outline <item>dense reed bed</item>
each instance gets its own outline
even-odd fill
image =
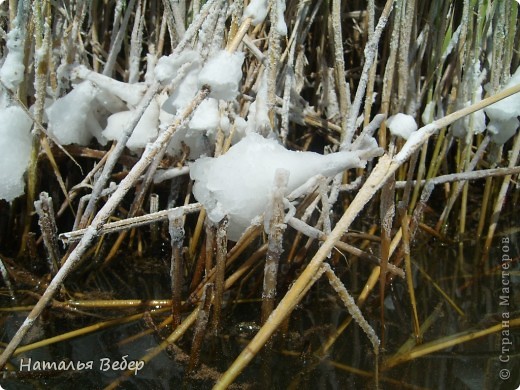
[[[90,371],[98,387],[134,386],[203,388],[250,387],[428,388],[432,387],[511,388],[520,381],[516,329],[520,324],[518,312],[518,154],[518,108],[506,107],[509,122],[497,121],[488,107],[520,91],[520,84],[509,81],[520,65],[518,4],[514,1],[278,1],[252,2],[216,0],[206,1],[131,0],[9,1],[0,2],[0,36],[3,59],[0,110],[19,109],[29,114],[31,127],[23,194],[8,202],[0,199],[1,342],[2,382],[33,384],[66,377],[85,378],[77,359],[95,363]],[[379,145],[363,155],[366,166],[314,177],[292,192],[288,190],[289,177],[280,169],[273,175],[266,208],[235,242],[227,239],[232,217],[213,220],[205,202],[194,197],[190,169],[200,156],[222,157],[249,131],[277,140],[289,150],[324,154],[363,151],[372,135]],[[238,93],[228,98],[226,90],[217,104],[219,120],[212,130],[189,133],[196,117],[207,118],[202,105],[215,95],[218,76],[201,86],[159,126],[159,107],[155,135],[140,146],[130,147],[132,133],[158,96],[177,97],[196,57],[202,66],[222,52],[243,58]],[[80,115],[78,99],[67,105],[71,112],[48,108],[89,82],[100,102],[101,91],[120,97],[117,110],[101,103]],[[406,141],[388,128],[386,119],[399,113],[411,116],[419,127]],[[110,114],[129,112],[115,141],[105,138]],[[63,142],[63,134],[92,128],[94,120],[100,131],[83,142]],[[160,78],[160,57],[169,56],[174,74],[166,81]],[[37,359],[64,364],[44,370],[34,366]],[[99,359],[121,362],[125,355],[125,364],[104,370]],[[86,355],[73,349],[89,350],[90,339],[103,346]],[[23,69],[23,77],[16,76],[7,56]],[[7,155],[10,142],[3,134],[2,145]]]

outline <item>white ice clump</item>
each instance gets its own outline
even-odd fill
[[[0,194],[0,198],[10,202],[24,193],[24,181],[23,176],[26,170],[30,160],[31,146],[31,130],[32,122],[28,115],[19,107],[15,106],[5,107],[0,109]]]
[[[192,69],[187,73],[182,81],[173,91],[170,96],[165,102],[161,108],[169,113],[174,114],[179,110],[187,106],[194,98],[198,91],[198,70]]]
[[[22,32],[19,27],[14,27],[7,35],[7,39],[6,46],[8,50],[8,53],[0,69],[0,79],[6,87],[14,91],[23,80],[25,68],[24,65],[24,49],[22,37]]]
[[[463,138],[465,137],[470,126],[471,120],[473,121],[473,133],[478,134],[482,133],[486,128],[485,115],[483,110],[479,110],[457,121],[451,126],[451,131],[453,135],[458,138]],[[475,93],[473,104],[481,101],[483,91],[481,86],[479,85]],[[473,101],[469,100],[462,106],[466,107],[471,105]]]
[[[255,26],[263,22],[267,16],[268,10],[268,0],[252,0],[246,8],[244,12],[244,18],[250,18],[252,19],[251,23]]]
[[[240,81],[242,77],[242,64],[244,60],[244,53],[240,52],[230,53],[222,49],[214,56],[208,60],[202,69],[198,77],[198,87],[200,88],[204,85],[209,85],[211,89],[210,97],[226,100],[232,100],[236,98]]]
[[[85,81],[73,87],[75,88],[66,95],[58,99],[50,106],[46,110],[48,121],[48,131],[62,144],[66,145],[71,144],[88,145],[93,136],[91,129],[95,124],[96,119],[92,110],[92,103],[96,97],[98,90],[90,81]]]
[[[275,28],[277,33],[282,36],[286,36],[287,34],[287,26],[285,22],[284,15],[285,10],[286,8],[286,4],[284,0],[277,0],[276,3],[276,9],[277,13],[276,22]]]
[[[191,130],[201,131],[208,130],[215,130],[219,126],[220,122],[220,117],[218,105],[218,100],[210,98],[203,101],[195,111],[191,120],[188,125]]]
[[[431,100],[433,101],[431,101],[427,103],[421,116],[421,121],[422,119],[423,124],[427,124],[433,121],[435,118],[434,114],[435,110],[435,101]]]
[[[131,84],[118,81],[106,76],[90,70],[84,66],[78,66],[75,70],[74,75],[84,80],[88,80],[95,84],[99,88],[128,103],[129,106],[134,107],[138,104],[144,95],[148,87],[143,83],[137,83]]]
[[[269,120],[267,101],[267,72],[264,72],[261,81],[256,97],[255,101],[250,105],[248,114],[247,119],[247,132],[267,133],[267,130],[271,130],[270,119]]]
[[[488,124],[487,128],[488,132],[492,134],[491,138],[493,142],[499,145],[502,145],[510,139],[517,132],[515,131],[519,128],[520,122],[515,116],[507,120],[491,120]]]
[[[195,198],[204,205],[211,221],[217,223],[227,215],[229,219],[228,239],[236,241],[250,224],[252,219],[265,211],[276,170],[282,168],[290,171],[287,194],[302,185],[310,178],[318,174],[332,176],[346,169],[365,166],[366,162],[364,156],[374,156],[374,150],[378,150],[375,141],[365,143],[368,149],[324,155],[311,152],[297,152],[287,150],[275,140],[265,138],[255,133],[250,133],[242,140],[230,148],[227,153],[217,158],[202,157],[190,166],[190,177],[195,180],[193,191]]]
[[[504,99],[485,108],[484,111],[490,119],[487,129],[492,135],[492,140],[499,145],[503,144],[514,135],[520,124],[517,117],[520,116],[520,93],[517,93]],[[516,71],[511,77],[505,86],[504,89],[510,88],[520,83],[520,67],[518,67]]]
[[[157,81],[164,85],[166,85],[176,77],[181,67],[186,64],[191,64],[187,67],[190,69],[199,67],[201,62],[200,54],[196,51],[192,50],[185,50],[177,55],[164,56],[159,59],[155,67],[154,72]]]
[[[136,150],[145,147],[148,142],[152,141],[157,137],[159,122],[159,105],[155,99],[153,99],[145,110],[127,142],[126,146],[131,150]],[[126,128],[135,113],[134,111],[122,111],[111,115],[108,119],[107,125],[102,134],[109,140],[117,140],[121,139]]]
[[[413,116],[399,113],[394,115],[387,119],[386,123],[392,135],[401,137],[406,140],[409,138],[412,133],[416,131],[418,127]]]

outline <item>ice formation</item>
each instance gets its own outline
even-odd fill
[[[483,110],[479,110],[457,121],[451,126],[451,131],[453,135],[458,138],[463,138],[465,137],[470,126],[471,121],[473,121],[473,133],[478,134],[482,133],[486,128],[485,115]],[[476,103],[480,101],[482,97],[482,88],[480,84],[475,93],[473,103]],[[464,107],[470,106],[472,104],[472,100],[468,100],[463,106]]]
[[[276,22],[275,29],[278,34],[282,36],[286,36],[287,34],[287,26],[285,22],[284,13],[286,8],[286,4],[284,0],[277,0],[276,3]]]
[[[499,145],[503,144],[513,136],[520,125],[520,123],[517,117],[520,116],[520,93],[517,93],[491,105],[484,109],[485,112],[490,119],[487,129],[492,135],[492,140]],[[520,67],[518,67],[516,71],[505,86],[504,89],[510,88],[520,83]]]
[[[250,105],[248,114],[247,119],[247,132],[267,133],[271,128],[268,112],[267,99],[267,72],[264,72],[258,90],[255,101]]]
[[[23,176],[30,160],[31,146],[31,131],[32,122],[28,115],[19,107],[15,106],[10,106],[0,109],[0,148],[3,151],[0,154],[0,199],[4,199],[10,202],[24,193],[24,181]]]
[[[0,79],[5,86],[11,90],[15,90],[24,78],[24,73],[25,69],[24,64],[24,49],[22,37],[22,32],[19,27],[14,27],[7,35],[7,40],[6,44],[8,51],[8,53],[0,69]]]
[[[119,81],[116,80],[88,69],[84,66],[78,66],[75,70],[74,76],[90,81],[100,89],[126,102],[129,107],[136,107],[144,95],[148,87],[143,83],[136,83],[132,84]]]
[[[433,100],[427,103],[421,116],[421,121],[422,119],[423,124],[427,124],[431,122],[436,119],[434,114],[435,112],[435,108],[436,104]]]
[[[163,56],[159,59],[155,67],[154,72],[157,81],[161,82],[165,86],[174,79],[183,65],[189,64],[187,69],[199,69],[202,60],[199,53],[193,50],[185,50],[178,55]]]
[[[218,222],[227,215],[229,219],[228,239],[236,241],[250,224],[252,219],[264,212],[273,183],[276,170],[282,167],[290,172],[287,189],[288,193],[305,183],[309,179],[318,174],[332,176],[346,169],[365,166],[366,160],[362,157],[369,155],[374,156],[374,150],[378,150],[377,145],[373,139],[364,144],[363,150],[323,155],[311,152],[297,152],[287,150],[275,140],[265,138],[255,133],[250,133],[242,140],[230,148],[227,153],[217,158],[202,157],[190,166],[190,175],[195,181],[193,192],[196,199],[204,205],[211,221]]]
[[[230,100],[235,99],[238,93],[239,84],[242,77],[242,72],[241,68],[245,57],[243,52],[228,53],[224,49],[208,60],[202,69],[198,77],[198,87],[200,88],[204,85],[209,85],[211,88],[210,96],[217,99]]]
[[[137,125],[133,131],[131,136],[128,140],[126,146],[131,150],[136,150],[145,147],[147,143],[157,137],[159,122],[159,105],[156,99],[153,99],[148,107],[147,107]],[[122,137],[124,132],[134,113],[132,110],[113,113],[108,119],[107,125],[103,132],[103,136],[109,140],[118,140]]]
[[[90,81],[85,81],[73,87],[73,90],[66,95],[58,99],[50,106],[46,110],[48,121],[48,130],[60,143],[65,145],[72,144],[87,145],[92,138],[95,132],[101,132],[100,126],[92,110],[92,103],[96,99],[97,89]]]
[[[268,0],[252,0],[246,8],[244,12],[244,18],[250,18],[252,19],[251,23],[256,26],[264,21],[267,15],[268,11]]]
[[[407,140],[413,132],[417,130],[418,127],[413,116],[400,113],[394,115],[387,119],[386,123],[392,135],[398,136],[403,138],[403,139]]]
[[[195,111],[191,120],[188,125],[191,130],[201,131],[208,130],[215,130],[219,126],[220,122],[220,117],[218,105],[218,100],[210,98],[203,101]]]

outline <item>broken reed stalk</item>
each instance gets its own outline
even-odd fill
[[[385,328],[384,313],[385,307],[384,303],[386,287],[388,265],[390,258],[390,251],[391,235],[394,217],[395,217],[395,187],[394,185],[395,179],[394,175],[382,188],[380,199],[381,242],[380,247],[381,258],[380,267],[380,279],[379,283],[380,305],[381,337],[383,349],[385,345]]]
[[[280,257],[283,250],[283,235],[286,226],[284,222],[284,203],[283,201],[289,178],[289,172],[283,169],[277,169],[275,173],[274,183],[274,187],[271,193],[270,200],[268,206],[270,216],[269,221],[268,249],[265,262],[262,299],[261,322],[263,325],[274,308],[276,293],[277,279]]]
[[[268,247],[265,261],[261,313],[261,324],[265,323],[275,306],[276,293],[279,263],[281,254],[283,250],[283,236],[286,226],[284,222],[284,194],[286,193],[290,172],[284,169],[276,169],[273,188],[271,192],[266,214],[265,218],[268,223]],[[272,366],[272,340],[266,346],[263,353],[262,376],[262,385],[265,389],[271,386]]]
[[[137,217],[123,219],[118,221],[107,223],[101,228],[99,233],[100,235],[112,233],[158,223],[159,222],[167,220],[170,213],[177,209],[182,211],[184,215],[201,211],[202,207],[201,203],[194,203],[188,205],[170,209],[163,210]],[[79,241],[86,233],[88,229],[78,229],[70,232],[62,233],[59,236],[60,240],[67,244],[71,242]]]
[[[244,349],[216,384],[214,390],[227,388],[250,362],[284,320],[303,297],[302,293],[309,289],[314,276],[320,268],[324,260],[364,207],[373,197],[376,193],[408,158],[426,142],[435,132],[461,118],[520,91],[520,84],[448,115],[425,126],[415,132],[408,140],[397,155],[391,158],[387,155],[383,155],[355,197],[326,240],[315,254],[303,272],[287,292],[269,318],[267,322]],[[374,271],[379,277],[379,266]]]
[[[411,265],[410,246],[409,221],[408,213],[404,212],[401,217],[402,241],[405,261],[406,273],[406,279],[410,300],[412,311],[413,325],[416,341],[420,343],[420,335],[419,337],[420,326],[417,311],[417,307],[413,282],[412,263]]]
[[[183,263],[183,243],[184,239],[183,212],[177,209],[169,214],[169,232],[171,240],[171,262],[170,273],[172,297],[172,316],[173,320],[172,324],[173,328],[177,327],[181,321],[181,303],[183,279],[184,268]]]
[[[49,264],[49,268],[51,275],[55,275],[58,270],[58,264],[60,263],[59,250],[57,236],[57,229],[52,201],[52,200],[45,191],[40,194],[40,200],[34,202],[35,210],[39,217],[38,223],[42,232],[44,244],[47,252]]]
[[[148,215],[153,214],[159,211],[159,195],[155,193],[151,193],[153,194],[150,194],[149,203],[149,211]],[[151,223],[150,228],[150,236],[152,245],[157,243],[159,239],[159,224],[157,223]]]
[[[380,344],[380,340],[374,330],[366,320],[361,311],[352,297],[348,292],[346,288],[339,278],[335,274],[328,263],[323,263],[321,267],[325,268],[325,272],[330,284],[342,300],[350,315],[363,330],[371,342],[376,359],[376,384],[377,382],[377,364]]]
[[[515,175],[520,173],[520,167],[516,166],[517,167],[505,168],[497,168],[457,173],[450,174],[439,176],[429,180],[413,181],[414,186],[415,185],[423,186],[427,184],[436,185],[459,181],[466,181],[476,180],[493,177],[497,177],[509,175]],[[396,188],[404,188],[407,182],[403,181],[398,181],[396,184]]]
[[[216,255],[215,278],[215,299],[213,308],[212,327],[213,332],[218,333],[221,325],[221,315],[223,304],[223,300],[225,288],[225,275],[227,251],[227,237],[228,219],[224,218],[217,226],[215,237],[216,241]]]
[[[0,256],[0,273],[11,298],[14,300],[15,297],[13,288],[7,268],[5,266],[4,262]]]
[[[210,92],[209,87],[204,86],[194,99],[166,130],[161,133],[153,144],[148,145],[139,161],[134,165],[128,174],[120,183],[117,189],[93,219],[85,234],[76,247],[70,254],[66,261],[49,284],[43,295],[25,320],[0,356],[0,369],[4,367],[7,361],[31,327],[70,273],[80,262],[84,254],[99,235],[102,228],[126,194],[133,186],[151,162],[169,142],[175,131],[187,121],[193,112],[207,96]]]
[[[200,360],[200,353],[205,338],[206,330],[210,314],[210,311],[213,298],[213,283],[206,283],[201,298],[201,309],[198,314],[194,328],[194,333],[191,348],[190,359],[188,367],[188,373],[193,372],[194,369],[198,367]]]

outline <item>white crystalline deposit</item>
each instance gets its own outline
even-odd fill
[[[252,0],[245,10],[243,14],[244,18],[250,18],[252,19],[251,23],[256,26],[264,21],[267,15],[268,11],[268,0]]]
[[[485,115],[483,110],[479,110],[457,121],[451,126],[451,131],[453,135],[458,138],[463,138],[465,137],[470,126],[471,121],[473,121],[473,130],[474,134],[479,134],[483,132],[486,128]],[[475,92],[475,96],[474,103],[480,102],[482,95],[482,88],[480,85]],[[472,101],[468,101],[462,106],[465,107],[472,105]]]
[[[284,15],[284,14],[286,7],[285,0],[277,0],[276,3],[276,11],[277,16],[275,28],[277,33],[282,36],[286,36],[287,34],[287,26],[285,22]]]
[[[0,199],[4,199],[10,202],[24,193],[24,181],[23,176],[30,160],[31,146],[31,131],[32,122],[28,115],[20,108],[16,106],[12,106],[0,109]]]
[[[487,124],[487,129],[492,135],[491,137],[492,141],[499,145],[502,145],[515,135],[516,132],[519,127],[520,123],[516,117],[513,117],[507,120],[492,120]]]
[[[179,110],[187,106],[194,98],[198,91],[198,69],[191,69],[185,76],[181,83],[173,90],[169,98],[163,103],[162,109],[169,113],[174,114]]]
[[[148,87],[143,83],[137,83],[133,84],[121,82],[88,69],[84,66],[78,66],[74,72],[74,76],[86,80],[90,81],[96,85],[99,88],[107,93],[124,101],[131,107],[136,107],[144,95]]]
[[[23,60],[24,58],[24,50],[22,36],[22,32],[19,27],[14,27],[7,35],[7,40],[6,44],[8,51],[8,53],[0,69],[0,79],[5,86],[14,91],[22,81],[24,77],[24,71],[25,69]]]
[[[499,145],[504,143],[514,135],[520,124],[517,117],[520,116],[520,93],[517,93],[511,96],[491,105],[484,109],[485,112],[490,119],[487,129],[492,135],[492,140]],[[520,66],[509,80],[504,89],[510,88],[520,84]]]
[[[48,121],[48,131],[62,144],[66,145],[71,144],[88,145],[93,136],[91,128],[96,125],[97,120],[92,109],[92,104],[98,92],[96,87],[89,81],[85,81],[73,87],[75,88],[66,95],[58,99],[50,106],[46,110]]]
[[[200,71],[202,60],[199,53],[193,50],[185,50],[179,54],[161,57],[156,66],[154,72],[156,79],[163,85],[169,85],[175,79],[180,79],[177,85],[175,85],[169,98],[164,103],[161,108],[170,114],[174,114],[179,110],[183,108],[192,101],[198,91],[198,75]]]
[[[423,124],[427,124],[435,120],[434,111],[435,113],[435,105],[436,105],[435,101],[431,101],[427,103],[421,116],[421,121],[422,119]]]
[[[413,116],[400,113],[394,115],[387,119],[386,123],[392,135],[398,136],[403,138],[403,139],[407,140],[412,133],[417,130],[418,127]]]
[[[159,122],[159,105],[156,99],[153,99],[148,107],[147,107],[128,140],[126,146],[131,150],[136,150],[145,147],[148,142],[152,141],[157,137]],[[126,128],[135,113],[135,112],[131,110],[129,111],[124,111],[112,114],[108,119],[107,125],[102,134],[109,140],[117,140],[121,139]]]
[[[208,131],[215,130],[219,125],[220,121],[220,117],[218,105],[218,101],[212,98],[208,98],[201,103],[194,112],[193,116],[188,125],[191,130],[199,131],[210,130]]]
[[[261,81],[256,97],[255,101],[250,105],[248,114],[247,119],[247,132],[267,133],[271,128],[270,121],[268,113],[267,98],[267,72],[264,72]]]
[[[185,70],[194,69],[199,69],[202,60],[199,53],[193,50],[185,50],[178,55],[164,56],[160,58],[155,67],[154,72],[157,81],[164,85],[166,85],[174,79],[183,65]]]
[[[229,53],[224,49],[208,60],[202,69],[198,77],[198,87],[200,88],[204,85],[209,85],[211,89],[210,97],[218,99],[229,100],[235,99],[238,94],[238,89],[242,76],[242,64],[244,60],[244,53],[240,52]]]
[[[242,140],[230,148],[227,153],[217,158],[202,157],[190,166],[190,175],[195,181],[193,192],[196,199],[204,205],[211,221],[218,222],[227,215],[229,219],[228,238],[235,242],[250,224],[252,219],[264,212],[273,183],[276,170],[280,168],[288,170],[290,174],[287,189],[289,193],[306,182],[310,178],[318,174],[332,176],[346,169],[365,166],[366,161],[361,157],[369,150],[377,149],[375,142],[367,143],[368,149],[349,152],[342,152],[326,155],[309,152],[288,151],[275,140],[266,139],[255,133],[250,133]]]

